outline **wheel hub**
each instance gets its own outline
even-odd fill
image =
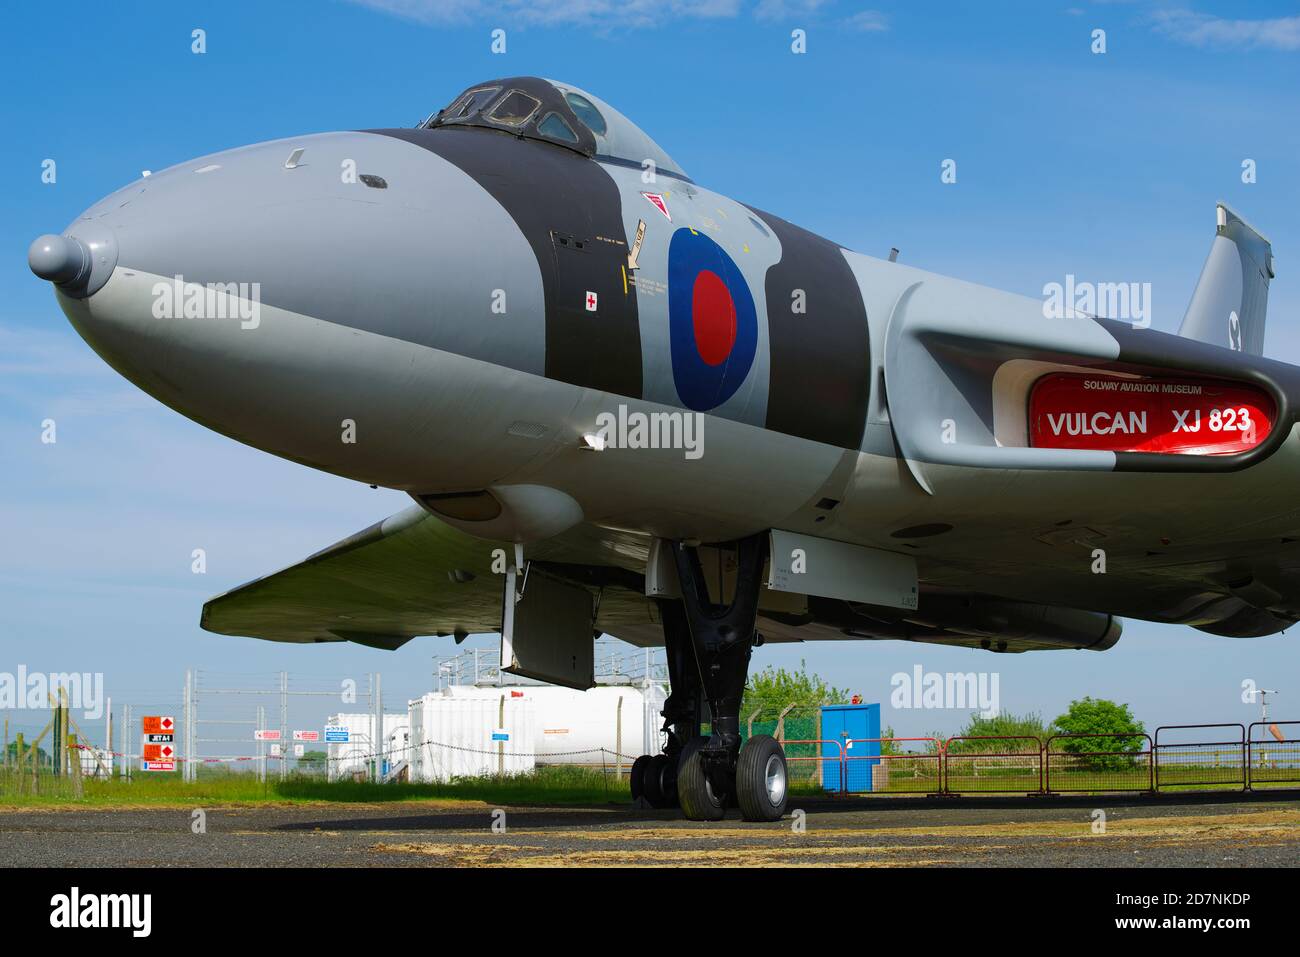
[[[787,783],[785,767],[779,756],[774,754],[769,757],[766,763],[764,776],[766,789],[769,800],[774,807],[780,805],[785,797]]]

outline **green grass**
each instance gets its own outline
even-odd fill
[[[42,775],[33,794],[29,777],[21,782],[15,774],[0,773],[0,806],[20,807],[75,806],[180,806],[271,803],[313,803],[462,802],[467,801],[513,805],[588,805],[631,801],[627,782],[589,768],[547,767],[523,775],[458,779],[444,784],[375,783],[351,781],[328,782],[320,777],[292,776],[283,781],[272,779],[262,783],[252,774],[215,771],[201,772],[195,783],[184,782],[177,773],[151,774],[137,772],[131,781],[84,779],[81,797],[76,797],[71,779]]]
[[[33,793],[30,777],[0,770],[0,807],[110,807],[133,806],[184,807],[274,803],[319,804],[323,803],[470,802],[512,806],[587,806],[630,802],[627,778],[617,779],[595,768],[542,767],[525,775],[466,778],[442,784],[377,784],[347,780],[331,783],[318,776],[299,775],[259,782],[254,774],[204,768],[194,783],[183,782],[178,774],[135,774],[133,781],[87,779],[82,782],[82,795],[76,797],[72,780],[43,773]],[[1053,792],[1094,793],[1145,789],[1149,780],[1144,767],[1100,774],[1081,770],[1054,770],[1051,779]],[[1028,793],[1038,790],[1038,773],[1012,768],[991,768],[977,775],[949,773],[949,790],[958,793]],[[1240,790],[1240,768],[1174,766],[1161,768],[1160,790]],[[827,794],[811,763],[791,765],[790,792],[808,797]],[[912,777],[894,772],[882,794],[928,793],[938,789],[934,775]],[[1258,788],[1300,787],[1300,768],[1272,768],[1258,771]]]

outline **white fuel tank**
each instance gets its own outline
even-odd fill
[[[583,691],[546,685],[495,687],[452,686],[445,694],[453,699],[498,698],[503,694],[511,701],[531,702],[536,712],[535,754],[537,764],[605,766],[617,762],[617,754],[625,765],[641,754],[658,752],[661,746],[659,731],[664,692],[658,684],[645,688],[621,685],[596,687]]]

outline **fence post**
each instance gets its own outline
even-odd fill
[[[623,696],[620,695],[617,702],[616,721],[616,753],[615,757],[616,769],[616,781],[620,781],[622,774],[622,714]]]
[[[112,752],[112,700],[110,695],[107,700],[105,716],[105,741],[104,750],[108,760],[109,766],[105,775],[106,779],[112,779],[112,770],[114,763]]]
[[[792,703],[784,708],[779,714],[774,736],[779,743],[784,743],[784,720],[786,715],[794,708],[794,704]]]
[[[504,741],[498,741],[498,776],[504,776]],[[499,710],[498,727],[504,728],[505,724],[505,696],[503,693],[499,700]]]
[[[288,683],[286,671],[280,671],[280,747],[279,778],[282,782],[287,779],[288,759]],[[378,734],[382,736],[382,697],[377,712]],[[376,781],[380,780],[381,758],[376,757]]]
[[[59,700],[52,699],[52,720],[53,724],[52,751],[53,775],[57,777],[62,774],[62,756],[61,749],[63,737],[61,704]],[[60,687],[59,691],[60,697],[62,689]]]
[[[1253,731],[1255,724],[1254,722],[1247,726],[1244,744],[1244,757],[1246,790],[1249,791],[1253,790],[1253,769],[1252,765],[1253,759]]]
[[[72,781],[74,799],[83,797],[82,772],[82,758],[76,742],[76,734],[70,732],[67,736],[65,751],[70,762],[68,771]]]
[[[61,728],[64,735],[75,744],[75,738],[70,721],[70,701],[65,688],[61,687],[59,694],[62,721]],[[70,754],[70,750],[63,741],[65,760]],[[67,771],[71,774],[71,766],[67,765]]]

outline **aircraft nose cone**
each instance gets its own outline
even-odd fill
[[[72,283],[91,269],[91,254],[89,249],[77,239],[58,235],[47,234],[39,237],[29,247],[28,258],[29,266],[34,274],[40,278],[60,285]]]
[[[66,235],[47,234],[39,237],[30,245],[28,254],[29,266],[35,275],[56,285],[60,295],[83,300],[95,293],[107,282],[118,262],[118,245],[115,232],[111,225],[100,218],[84,216],[69,226]]]

